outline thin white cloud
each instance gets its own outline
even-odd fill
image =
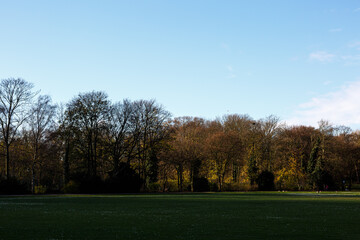
[[[360,8],[358,8],[353,11],[355,12],[360,12]]]
[[[356,65],[360,65],[360,54],[356,54],[358,55],[346,55],[341,57],[341,58],[345,63],[345,65],[350,66]]]
[[[220,46],[220,48],[225,49],[227,51],[231,50],[230,49],[229,45],[225,43],[221,43]]]
[[[235,74],[231,73],[227,76],[227,78],[232,79],[237,77]]]
[[[329,53],[325,51],[318,51],[309,54],[309,59],[313,61],[328,62],[330,62],[334,60],[335,56],[334,54]]]
[[[322,119],[327,120],[337,125],[345,125],[349,126],[360,125],[360,80],[348,84],[344,86],[339,90],[328,94],[313,98],[309,102],[299,105],[298,109],[294,111],[293,117],[286,121],[288,124],[303,125],[308,125],[317,126],[318,121]]]
[[[333,28],[335,29],[330,29],[329,32],[335,33],[336,32],[340,32],[343,30],[340,28]]]
[[[333,82],[331,81],[326,81],[322,83],[326,86],[331,84]]]
[[[360,41],[353,41],[355,42],[351,42],[348,46],[351,48],[357,48],[355,49],[360,50]]]
[[[226,66],[226,70],[227,69],[229,74],[228,74],[227,78],[232,79],[232,78],[236,78],[237,77],[235,73],[234,75],[234,70],[232,66],[231,65],[227,65],[229,66]]]

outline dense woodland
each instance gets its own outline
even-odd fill
[[[124,100],[120,102],[110,102],[106,93],[97,91],[80,93],[67,103],[58,105],[52,103],[50,96],[42,95],[34,89],[32,84],[22,79],[8,78],[0,82],[0,127],[1,133],[0,178],[0,193],[99,193],[173,191],[226,191],[263,190],[341,190],[350,189],[360,182],[360,133],[343,126],[335,126],[321,119],[317,128],[309,126],[289,126],[281,123],[278,117],[272,115],[256,120],[247,115],[232,114],[213,120],[191,117],[172,118],[170,113],[154,100]]]

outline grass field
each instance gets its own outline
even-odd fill
[[[168,239],[205,239],[318,239],[360,239],[360,194],[270,193],[204,193],[202,194],[150,194],[128,195],[84,195],[80,196],[70,195],[42,196],[0,196],[0,239]]]

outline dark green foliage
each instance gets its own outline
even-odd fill
[[[154,183],[158,181],[158,163],[159,161],[157,157],[155,152],[153,151],[152,151],[150,156],[149,163],[148,177],[149,183]]]
[[[0,194],[24,194],[29,193],[29,191],[26,184],[22,182],[21,182],[15,178],[11,177],[10,177],[7,179],[0,178]]]
[[[119,169],[117,174],[110,177],[103,181],[100,177],[96,176],[87,176],[79,173],[75,176],[73,178],[64,188],[64,193],[84,193],[88,194],[99,193],[134,193],[139,192],[141,187],[142,183],[138,174],[126,163],[119,163]]]
[[[79,192],[81,193],[85,193],[89,194],[94,193],[104,193],[105,191],[105,187],[104,183],[99,176],[87,176],[87,177],[81,178],[79,184],[80,182],[79,188]]]
[[[219,191],[218,186],[219,185],[215,182],[209,182],[209,187],[210,191],[214,192],[218,192]]]
[[[322,190],[335,190],[337,189],[333,178],[329,172],[325,171],[324,171],[322,175],[322,188],[323,186]]]
[[[248,177],[249,175],[251,185],[254,185],[258,176],[258,170],[259,170],[257,166],[256,158],[254,153],[254,149],[253,149],[248,160]]]
[[[324,170],[323,172],[322,162],[320,157],[318,157],[316,163],[314,170],[311,175],[312,177],[313,182],[316,186],[316,187],[319,191],[322,186],[323,184]]]
[[[195,158],[191,163],[191,167],[192,175],[194,179],[199,177],[200,168],[202,163],[202,162],[199,158]]]
[[[106,192],[111,193],[135,193],[140,191],[140,188],[142,184],[142,182],[138,174],[131,168],[129,164],[123,162],[119,164],[119,171],[117,175],[111,177],[105,181],[106,187]]]
[[[318,138],[312,150],[308,163],[307,169],[310,181],[310,184],[314,186],[317,190],[321,190],[324,186],[324,177],[323,160],[319,153],[321,140]]]
[[[194,192],[203,192],[210,191],[209,181],[205,178],[203,177],[199,177],[201,178],[194,178]]]
[[[258,188],[261,191],[270,191],[275,189],[274,180],[274,175],[272,172],[266,171],[264,171],[260,173],[257,180]]]
[[[63,189],[63,193],[69,194],[69,193],[71,194],[78,193],[80,192],[79,187],[79,183],[75,181],[71,180],[69,181],[65,184],[65,185]]]
[[[317,139],[311,152],[310,155],[307,167],[307,172],[310,174],[312,174],[315,169],[318,157],[319,157],[320,139],[321,138],[317,138]]]

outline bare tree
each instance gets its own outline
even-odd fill
[[[36,102],[32,107],[27,122],[29,126],[29,134],[30,146],[32,158],[32,190],[34,193],[36,170],[35,172],[37,166],[41,172],[42,167],[41,150],[42,145],[46,142],[46,134],[50,132],[51,127],[53,126],[56,109],[56,105],[51,104],[51,97],[46,95],[42,96],[39,96]]]
[[[32,92],[33,84],[29,83],[22,79],[8,78],[10,79],[3,79],[0,84],[0,125],[2,137],[2,141],[5,148],[6,159],[5,160],[5,177],[8,178],[10,177],[10,146],[14,141],[19,128],[24,122],[28,116],[27,108],[32,99],[36,94]]]
[[[137,138],[136,147],[136,157],[138,161],[138,170],[140,177],[144,180],[154,181],[157,177],[157,169],[158,163],[156,154],[161,141],[165,139],[168,133],[167,129],[168,129],[167,123],[171,114],[153,100],[145,101],[147,100],[140,100],[135,102],[134,101],[133,127],[134,132],[132,134]],[[145,182],[145,187],[147,187]]]
[[[259,120],[261,137],[262,138],[261,143],[262,154],[261,152],[263,164],[264,162],[265,164],[265,169],[269,171],[272,171],[273,158],[275,149],[274,150],[274,145],[275,139],[278,133],[280,128],[283,127],[280,123],[280,121],[279,117],[273,115],[269,115],[264,119]]]
[[[87,171],[88,176],[93,177],[97,175],[97,169],[98,153],[100,136],[105,128],[106,130],[110,116],[109,114],[110,110],[110,102],[107,98],[107,94],[100,91],[92,91],[84,94],[80,94],[69,103],[67,107],[67,114],[69,119],[72,119],[73,123],[73,127],[77,129],[78,137],[77,135],[78,145],[80,150],[86,159]]]
[[[57,124],[55,133],[60,149],[63,149],[60,151],[62,161],[63,169],[63,183],[66,184],[70,181],[70,158],[73,152],[74,146],[74,142],[76,129],[74,125],[74,114],[67,109],[65,107],[63,104],[60,104],[58,108],[57,114],[56,119],[57,117]]]
[[[131,121],[134,110],[133,105],[128,99],[123,101],[112,105],[110,112],[110,123],[108,128],[109,132],[109,139],[111,151],[112,158],[114,167],[113,172],[115,176],[119,174],[119,165],[120,161],[126,154],[131,156],[131,146],[130,148],[131,141],[129,141],[129,137],[131,129]],[[130,159],[128,157],[128,162]]]

